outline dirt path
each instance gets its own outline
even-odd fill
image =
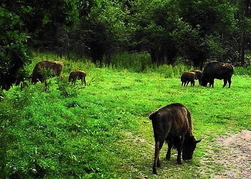
[[[194,170],[194,176],[186,176],[190,179],[210,178],[213,179],[251,179],[251,131],[247,130],[244,130],[236,134],[229,134],[224,136],[220,136],[211,142],[213,143],[208,142],[206,154],[200,160],[197,166],[195,165],[190,169]],[[167,163],[163,164],[161,169],[159,169],[160,175],[152,175],[149,167],[150,165],[144,168],[137,168],[137,165],[131,165],[129,168],[139,174],[137,178],[144,179],[150,179],[179,178],[179,171],[182,170],[183,165],[179,166]],[[141,137],[137,136],[136,137],[130,132],[125,135],[132,140],[138,145],[138,142],[147,146],[141,148],[149,147],[149,151],[153,151],[154,147],[151,143],[147,143],[147,140]],[[149,155],[149,153],[142,152],[142,156],[140,158],[148,159],[149,163],[152,161],[152,155]],[[175,171],[171,177],[168,171],[173,170],[177,171],[175,174]],[[150,173],[146,174],[146,170],[150,170]],[[163,150],[162,153],[166,153]]]
[[[251,131],[245,130],[244,130],[237,134],[232,134],[226,137],[219,137],[217,140],[218,146],[219,144],[220,149],[219,151],[214,153],[214,157],[213,158],[215,162],[219,164],[220,167],[223,167],[224,171],[216,174],[212,177],[215,179],[251,179]]]

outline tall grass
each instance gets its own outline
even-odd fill
[[[34,54],[33,63],[27,66],[27,71],[31,71],[35,63],[43,59],[63,61],[64,65],[62,79],[52,78],[48,80],[49,88],[44,91],[44,84],[40,83],[22,88],[16,85],[8,91],[2,91],[3,99],[0,103],[0,118],[1,128],[0,137],[1,143],[0,178],[142,178],[155,178],[151,173],[151,168],[153,156],[153,136],[151,122],[147,117],[150,113],[160,107],[173,102],[181,102],[189,108],[192,114],[195,138],[203,138],[195,152],[193,161],[187,162],[180,166],[175,165],[175,155],[170,162],[163,162],[162,168],[159,169],[159,178],[192,178],[200,176],[204,178],[210,178],[212,171],[219,171],[225,168],[220,168],[212,161],[209,167],[202,158],[211,157],[207,152],[208,146],[214,146],[215,137],[229,132],[238,131],[245,128],[250,130],[250,118],[249,101],[251,80],[247,75],[234,74],[232,88],[222,88],[222,81],[215,80],[215,88],[203,88],[196,83],[195,87],[182,87],[179,78],[180,72],[192,69],[183,65],[170,66],[166,65],[151,68],[147,66],[142,72],[135,64],[128,69],[119,65],[102,68],[97,68],[88,60],[76,60],[72,61],[49,54]],[[67,82],[68,73],[76,68],[87,71],[87,86],[83,86],[79,83],[72,85]],[[164,157],[164,149],[161,155],[161,162]],[[242,69],[237,69],[242,73]]]
[[[235,68],[234,71],[235,69],[235,74],[238,75],[246,75],[251,76],[251,66],[246,66],[248,67],[235,67]]]
[[[156,72],[162,75],[167,78],[178,77],[179,77],[181,73],[193,69],[192,67],[189,67],[181,63],[175,64],[174,66],[170,65],[162,64],[164,65],[158,65],[154,64],[151,62],[151,58],[149,54],[144,52],[140,53],[131,53],[125,52],[113,56],[112,60],[112,64],[111,67],[115,69],[122,70],[127,70],[130,72],[144,72],[142,73]]]

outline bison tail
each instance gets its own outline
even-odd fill
[[[155,119],[158,113],[158,111],[156,111],[154,112],[149,115],[149,119],[151,120]]]

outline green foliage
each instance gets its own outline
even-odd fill
[[[80,19],[80,27],[78,27],[76,31],[77,31],[78,37],[82,43],[86,44],[89,48],[90,54],[89,54],[95,63],[103,65],[103,58],[106,56],[104,63],[106,65],[110,63],[110,55],[114,53],[115,49],[124,46],[128,40],[130,29],[127,28],[125,21],[129,12],[125,9],[121,8],[122,6],[121,2],[117,1],[105,1],[94,1],[90,5],[88,14],[84,16]]]
[[[214,57],[224,61],[226,58],[230,59],[238,50],[238,48],[232,48],[228,46],[229,42],[233,40],[233,36],[236,31],[236,24],[237,22],[235,18],[236,8],[227,1],[223,1],[217,2],[208,0],[204,1],[186,1],[180,0],[178,1],[173,1],[177,3],[176,7],[178,10],[179,17],[190,26],[191,30],[184,33],[183,37],[179,40],[181,40],[180,46],[183,47],[183,53],[187,55],[194,63],[195,66],[202,66],[202,64],[207,58]],[[222,57],[224,55],[227,57]]]
[[[133,44],[134,43],[141,48],[146,50],[150,53],[152,62],[156,64],[161,64],[165,62],[169,64],[173,64],[174,58],[177,54],[177,50],[175,45],[173,36],[171,34],[177,27],[180,20],[176,13],[174,8],[170,1],[137,1],[136,9],[141,13],[134,13],[132,20],[133,24],[135,24],[134,32],[131,39]]]
[[[235,67],[235,74],[238,75],[244,75],[251,76],[251,66],[246,66],[248,67]]]
[[[205,35],[209,35],[213,33],[226,32],[228,33],[232,31],[235,27],[236,23],[234,15],[237,9],[226,0],[225,0],[218,2],[208,0],[202,1],[198,0],[192,1],[178,0],[176,2],[178,6],[179,12],[182,18],[187,22],[188,22],[194,27],[198,25],[200,26],[201,33]]]
[[[1,6],[0,9],[0,21],[1,25],[0,30],[0,38],[1,36],[0,45],[0,82],[0,88],[7,89],[14,83],[19,83],[27,75],[23,69],[24,65],[28,63],[28,51],[25,43],[27,40],[27,36],[25,32],[19,31],[19,28],[25,27],[19,16],[15,13],[10,11],[6,8]]]
[[[216,3],[213,1],[192,1],[174,0],[172,1],[169,0],[165,1],[137,1],[135,4],[136,13],[132,16],[132,21],[135,26],[132,41],[136,44],[136,48],[141,48],[149,52],[153,63],[161,64],[164,62],[168,64],[173,64],[179,55],[184,57],[190,59],[195,67],[202,67],[202,64],[210,57],[215,56],[222,60],[226,60],[221,56],[226,55],[228,59],[234,60],[231,58],[236,52],[238,48],[236,47],[230,49],[228,45],[229,41],[228,36],[232,41],[231,37],[236,30],[237,21],[235,18],[236,8],[227,1],[223,1]],[[226,43],[222,43],[222,41],[226,41]]]

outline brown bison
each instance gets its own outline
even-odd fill
[[[33,70],[32,74],[30,75],[31,81],[34,84],[38,82],[39,81],[44,82],[46,78],[46,77],[51,76],[56,76],[60,77],[63,67],[63,63],[59,61],[42,61],[38,62]]]
[[[177,161],[178,164],[181,164],[181,154],[183,160],[189,160],[191,159],[197,143],[202,140],[195,140],[195,137],[193,136],[192,129],[191,115],[189,111],[183,104],[177,103],[172,103],[152,113],[149,117],[152,121],[152,125],[154,133],[155,143],[155,149],[154,160],[152,170],[153,170],[153,174],[157,174],[157,169],[160,165],[159,156],[160,151],[163,145],[164,141],[166,141],[168,145],[168,150],[166,154],[166,160],[170,160],[171,150],[172,148],[176,148],[178,152]]]
[[[190,71],[195,73],[195,79],[199,81],[199,84],[201,84],[202,73],[204,73],[200,70],[194,70]]]
[[[192,87],[193,86],[195,85],[195,80],[196,76],[195,72],[185,72],[181,75],[180,79],[181,77],[181,81],[183,86],[187,86],[189,83],[190,82]]]
[[[86,72],[78,70],[74,71],[72,71],[69,76],[68,81],[74,83],[74,85],[77,79],[78,79],[82,81],[83,82],[81,83],[86,85],[86,78],[85,80],[86,76]]]
[[[234,68],[231,64],[227,63],[217,62],[209,62],[205,67],[202,74],[201,83],[202,86],[207,86],[207,84],[208,82],[211,87],[214,87],[214,79],[223,79],[224,81],[223,87],[225,87],[228,82],[229,86],[230,89],[231,84],[231,78],[234,72]]]

